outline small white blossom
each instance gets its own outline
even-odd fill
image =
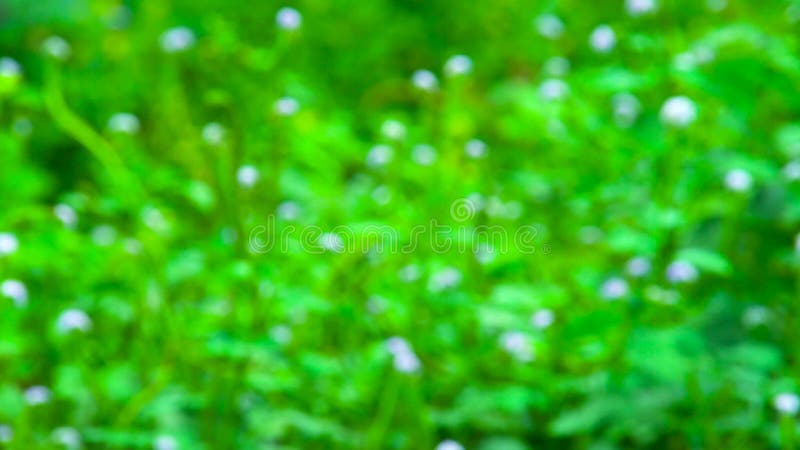
[[[660,120],[667,125],[678,127],[686,127],[692,123],[697,119],[698,115],[697,107],[692,100],[685,96],[675,96],[666,100],[660,111]]]
[[[748,191],[751,187],[753,183],[752,175],[748,172],[742,169],[732,169],[725,174],[724,182],[726,187],[730,190],[736,192],[741,192]]]
[[[329,233],[324,233],[319,237],[318,244],[325,250],[333,252],[340,253],[345,250],[345,245],[343,239],[337,233],[327,232]]]
[[[84,332],[89,331],[92,326],[92,322],[88,315],[83,310],[77,309],[68,309],[60,314],[57,320],[56,326],[59,332],[63,334],[76,330]]]
[[[543,14],[535,19],[534,25],[541,36],[553,40],[557,39],[563,35],[564,31],[564,24],[560,18],[552,14]]]
[[[292,336],[292,331],[290,327],[286,325],[276,325],[269,330],[269,334],[272,339],[279,344],[285,345],[291,342]]]
[[[396,120],[390,119],[383,122],[381,126],[381,133],[389,139],[394,140],[401,140],[405,138],[406,134],[406,129],[405,125]]]
[[[656,8],[656,4],[655,0],[625,0],[625,6],[627,11],[629,15],[634,16],[639,16],[647,14],[653,12]]]
[[[533,347],[528,337],[520,331],[506,331],[500,337],[500,344],[502,349],[504,350],[517,360],[523,362],[529,362],[535,357]]]
[[[51,396],[51,392],[47,387],[39,385],[35,385],[37,386],[32,386],[26,389],[23,394],[26,403],[32,406],[43,404],[49,402]]]
[[[4,296],[10,298],[14,303],[16,307],[23,307],[27,305],[28,301],[28,292],[24,283],[15,279],[9,279],[4,281],[0,285],[0,292]]]
[[[420,268],[415,264],[410,264],[400,269],[398,273],[400,280],[406,283],[410,283],[418,280],[422,275]]]
[[[296,9],[289,7],[284,7],[279,9],[276,15],[276,23],[278,27],[284,30],[289,30],[289,31],[298,29],[302,24],[302,16]]]
[[[464,450],[463,446],[455,440],[448,439],[441,442],[437,445],[435,450]]]
[[[411,157],[414,162],[419,165],[425,166],[429,166],[434,164],[437,158],[436,150],[432,146],[425,144],[418,144],[413,147],[411,151]]]
[[[237,181],[241,187],[246,188],[251,188],[257,183],[260,178],[260,174],[257,168],[252,165],[244,165],[238,168],[236,176],[237,177]]]
[[[374,315],[378,315],[383,313],[386,310],[388,301],[386,299],[380,296],[376,295],[372,295],[367,299],[366,304],[366,308],[369,313]]]
[[[785,165],[782,170],[782,174],[787,180],[791,181],[795,181],[800,179],[800,161],[791,161]]]
[[[135,134],[139,132],[140,128],[140,120],[133,114],[125,112],[120,112],[113,115],[109,118],[107,126],[110,131],[115,132],[129,134]]]
[[[539,94],[544,100],[552,101],[561,100],[569,94],[569,87],[567,83],[562,80],[553,78],[543,81],[539,87]]]
[[[205,125],[202,129],[201,134],[203,141],[209,145],[214,146],[218,146],[222,144],[226,135],[226,131],[224,127],[220,124],[216,122],[212,122]]]
[[[385,344],[388,351],[393,357],[393,364],[396,370],[403,373],[414,373],[420,370],[421,366],[421,362],[414,352],[410,344],[402,337],[395,336],[388,339]]]
[[[412,75],[412,82],[415,87],[421,90],[428,91],[433,91],[437,89],[438,85],[438,80],[432,72],[428,70],[416,70]]]
[[[162,50],[168,53],[175,53],[184,51],[194,46],[196,39],[193,31],[187,27],[180,26],[166,30],[160,37],[160,43]]]
[[[454,267],[446,267],[431,275],[428,285],[429,290],[435,292],[439,292],[456,287],[462,282],[462,275],[460,271]]]
[[[372,167],[378,167],[386,165],[393,159],[394,151],[390,146],[384,144],[380,144],[372,147],[367,154],[366,161],[367,166]]]
[[[800,397],[796,394],[789,392],[784,392],[775,396],[773,400],[773,404],[776,410],[780,413],[788,415],[795,415],[800,409]]]
[[[64,446],[69,449],[77,449],[81,447],[82,441],[80,433],[75,428],[69,427],[59,427],[54,430],[52,434],[53,440],[57,443]]]
[[[613,96],[611,100],[615,122],[619,126],[625,128],[630,127],[637,119],[641,111],[641,105],[638,99],[633,95],[629,93],[618,93]]]
[[[454,55],[446,61],[444,68],[444,73],[451,77],[469,74],[472,70],[473,64],[471,59],[465,55]]]
[[[675,291],[671,289],[665,289],[655,285],[650,285],[645,288],[644,293],[645,298],[651,301],[668,305],[673,305],[677,303],[679,299],[679,294]]]
[[[626,264],[626,272],[631,276],[637,278],[643,277],[650,273],[652,266],[650,260],[644,257],[634,257],[629,260]]]
[[[0,57],[0,77],[7,78],[16,78],[20,77],[22,73],[22,69],[19,63],[15,60],[9,57]]]
[[[597,53],[610,53],[614,48],[617,41],[616,35],[612,28],[607,25],[600,25],[593,30],[590,36],[590,45]]]
[[[282,116],[291,116],[295,114],[299,111],[300,105],[298,101],[294,98],[286,96],[281,98],[277,100],[274,106],[276,113]]]
[[[687,283],[695,281],[698,278],[699,274],[696,268],[689,262],[679,260],[672,263],[667,267],[666,275],[668,280],[673,283]]]
[[[566,76],[569,72],[570,68],[570,63],[568,59],[558,56],[554,56],[545,61],[543,68],[543,72],[547,75],[553,77],[562,77]]]
[[[629,291],[628,283],[623,279],[618,277],[614,277],[605,281],[601,287],[600,293],[603,298],[607,300],[616,300],[625,297]]]
[[[291,221],[297,219],[301,213],[301,209],[299,205],[292,201],[286,201],[279,204],[276,211],[279,218],[283,220]]]
[[[385,205],[389,203],[391,199],[391,191],[386,185],[382,185],[375,188],[372,192],[371,197],[377,204],[381,205]]]
[[[533,314],[531,318],[531,322],[534,327],[538,329],[545,329],[549,327],[553,324],[555,320],[555,316],[554,312],[550,309],[540,309]]]
[[[43,51],[50,56],[56,59],[63,60],[67,59],[71,53],[71,47],[61,36],[50,36],[43,41],[42,46]]]
[[[73,228],[77,223],[78,218],[76,211],[69,205],[62,203],[54,205],[53,212],[56,218],[64,224],[67,228]]]
[[[470,139],[465,145],[464,149],[466,154],[471,158],[477,159],[485,157],[488,151],[488,147],[486,143],[481,140],[477,139]]]
[[[94,228],[91,233],[91,238],[93,242],[97,245],[102,247],[106,247],[112,245],[116,240],[117,236],[117,232],[115,228],[109,225],[105,224],[103,225],[99,225]]]
[[[8,425],[4,424],[0,424],[0,443],[7,443],[13,441],[13,429]]]
[[[178,441],[173,437],[169,435],[163,435],[163,434],[156,437],[153,444],[153,450],[178,450],[179,446]]]
[[[7,232],[0,232],[0,256],[10,255],[14,253],[18,250],[19,244],[17,238],[14,234]]]
[[[759,326],[767,323],[771,316],[771,312],[767,307],[760,305],[756,305],[754,306],[750,306],[746,308],[742,315],[742,322],[744,326],[751,328]]]

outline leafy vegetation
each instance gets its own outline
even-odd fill
[[[247,2],[210,0],[6,0],[0,3],[0,360],[0,447],[12,449],[478,449],[792,449],[800,443],[798,291],[800,208],[800,3],[785,1],[665,0],[456,2],[451,0]]]

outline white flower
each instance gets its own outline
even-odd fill
[[[603,298],[607,300],[616,300],[626,296],[629,291],[628,283],[623,279],[618,277],[614,277],[605,281],[601,287],[600,293]]]
[[[125,112],[119,112],[110,117],[107,125],[109,130],[120,133],[131,134],[136,134],[140,129],[140,123],[138,117],[132,114]]]
[[[415,264],[410,264],[400,269],[398,273],[399,279],[405,283],[410,283],[415,281],[419,279],[422,275],[420,268]]]
[[[56,326],[58,331],[63,334],[68,333],[74,330],[78,330],[84,332],[90,330],[92,326],[92,322],[88,315],[83,311],[79,309],[68,309],[61,313],[58,318]]]
[[[551,40],[557,39],[562,36],[564,29],[564,25],[560,18],[552,14],[543,14],[535,19],[535,26],[540,35]]]
[[[276,15],[276,23],[278,27],[284,30],[296,30],[302,25],[302,16],[296,9],[289,7],[284,7],[279,9]]]
[[[626,0],[625,5],[627,11],[629,15],[634,16],[638,16],[647,14],[652,12],[656,9],[656,5],[655,0]]]
[[[391,199],[391,191],[386,185],[382,185],[375,188],[372,192],[371,197],[377,204],[381,205],[385,205],[389,203]]]
[[[666,274],[668,280],[673,283],[687,283],[695,281],[698,278],[699,274],[696,268],[689,262],[679,260],[674,262],[673,262],[667,267]]]
[[[160,43],[162,50],[168,53],[175,53],[184,51],[194,46],[196,39],[193,31],[187,27],[183,26],[179,26],[166,30],[160,37]]]
[[[16,307],[23,307],[27,305],[28,301],[28,292],[24,283],[15,279],[7,279],[0,284],[0,292],[4,296],[10,298],[14,303]]]
[[[289,221],[297,219],[301,212],[301,210],[298,204],[292,201],[285,201],[278,205],[276,212],[279,218]]]
[[[787,180],[791,181],[795,181],[800,179],[800,161],[791,161],[785,165],[782,170],[782,174]]]
[[[678,127],[686,127],[692,123],[697,119],[698,115],[697,107],[692,100],[685,96],[675,96],[666,100],[660,111],[660,120],[667,125]]]
[[[782,414],[793,415],[797,414],[798,410],[800,410],[800,398],[795,393],[785,392],[775,396],[773,400],[773,404],[776,410]]]
[[[32,386],[25,390],[23,394],[26,403],[32,406],[38,405],[46,403],[50,400],[51,394],[50,390],[46,386],[37,385],[36,386]]]
[[[753,306],[746,308],[742,315],[742,323],[747,327],[752,328],[766,323],[770,320],[771,313],[768,308],[761,305],[757,305]]]
[[[13,429],[8,425],[4,424],[0,424],[0,443],[7,443],[12,441],[13,437]]]
[[[81,447],[81,435],[75,428],[69,427],[58,427],[52,433],[52,437],[55,442],[64,446],[69,449],[76,449]]]
[[[413,161],[417,164],[424,166],[430,166],[436,161],[437,157],[436,150],[432,146],[425,144],[418,144],[413,147],[411,151],[411,157]]]
[[[76,213],[74,209],[70,206],[63,203],[59,203],[54,206],[53,212],[57,219],[63,223],[66,227],[70,228],[74,227],[77,223],[78,218]]]
[[[388,164],[393,158],[394,150],[389,146],[384,144],[380,144],[372,147],[367,154],[366,161],[367,166],[372,167],[379,167]]]
[[[437,445],[435,450],[464,450],[464,448],[461,444],[456,441],[448,439],[441,442]]]
[[[61,60],[67,59],[71,53],[71,47],[61,36],[50,36],[43,41],[42,48],[44,52],[54,58]]]
[[[553,311],[549,309],[540,309],[533,314],[531,318],[531,322],[534,327],[538,329],[545,329],[549,327],[553,324],[555,319],[555,315]]]
[[[143,207],[140,215],[142,222],[149,228],[159,233],[164,233],[168,231],[170,226],[169,222],[162,212],[156,207],[148,205],[148,206]]]
[[[291,97],[286,96],[277,100],[274,106],[276,113],[282,116],[291,116],[295,114],[299,111],[300,105],[296,99]]]
[[[472,70],[473,64],[471,59],[465,55],[454,55],[446,61],[444,68],[444,73],[451,77],[469,74]]]
[[[454,267],[446,267],[431,275],[428,285],[429,290],[435,292],[439,292],[456,287],[462,282],[462,275],[460,271]]]
[[[613,96],[611,100],[615,122],[616,122],[618,126],[626,128],[631,126],[635,122],[639,115],[641,110],[641,106],[639,100],[633,95],[629,93],[618,93]]]
[[[748,191],[751,187],[753,183],[752,175],[748,172],[742,169],[732,169],[726,173],[724,180],[725,186],[730,190],[736,192],[741,192]]]
[[[272,339],[276,342],[282,345],[285,345],[291,342],[292,336],[292,331],[290,327],[286,325],[276,325],[269,330],[269,334]]]
[[[169,435],[163,435],[163,434],[156,437],[153,444],[153,450],[178,450],[179,446],[178,441],[173,437]]]
[[[225,137],[226,131],[224,127],[220,124],[216,122],[210,122],[202,128],[201,134],[203,141],[212,146],[218,146],[222,144]]]
[[[110,225],[105,224],[97,226],[92,230],[91,234],[91,238],[94,243],[99,246],[106,247],[112,245],[115,241],[117,237],[117,231]]]
[[[405,138],[406,134],[406,127],[400,122],[396,120],[390,119],[383,122],[381,126],[381,133],[389,139],[394,140],[401,140]]]
[[[543,71],[546,75],[554,77],[561,77],[565,76],[569,73],[570,67],[570,63],[568,59],[559,56],[555,56],[550,58],[546,60],[543,67]]]
[[[500,344],[503,349],[516,359],[522,362],[526,362],[530,361],[535,357],[533,348],[529,340],[528,336],[518,331],[506,331],[500,337]]]
[[[416,70],[412,75],[412,82],[415,87],[421,90],[428,91],[433,91],[437,89],[438,85],[438,80],[432,72],[428,70]]]
[[[246,188],[250,188],[254,186],[258,181],[260,177],[260,174],[257,168],[251,165],[244,165],[238,168],[236,176],[237,177],[237,181],[241,187]]]
[[[649,259],[640,256],[632,258],[626,263],[626,272],[631,276],[637,278],[646,276],[651,270],[651,263]]]
[[[11,233],[7,232],[0,232],[0,256],[10,255],[14,253],[18,250],[19,244],[17,239],[15,235]]]
[[[569,94],[569,87],[567,83],[562,80],[553,78],[543,81],[539,87],[539,95],[544,99],[550,101],[559,100],[565,97]]]
[[[343,252],[345,249],[345,245],[343,240],[338,234],[331,232],[321,234],[318,240],[318,244],[324,249],[328,251],[339,253]]]
[[[388,351],[393,357],[393,364],[396,370],[403,373],[413,373],[418,371],[421,367],[421,363],[408,342],[402,337],[395,336],[388,339],[385,344]]]
[[[470,139],[465,145],[464,149],[466,154],[471,158],[477,159],[485,157],[488,151],[488,147],[486,143],[481,140],[477,139]]]
[[[21,76],[22,70],[20,64],[15,60],[9,57],[0,57],[0,77],[9,78],[16,78]]]
[[[376,315],[383,313],[386,309],[388,303],[386,299],[380,296],[376,295],[372,295],[367,299],[366,306],[367,311],[371,314]]]
[[[610,26],[606,25],[600,25],[593,30],[589,39],[591,47],[598,53],[607,53],[612,51],[617,43],[616,34]]]

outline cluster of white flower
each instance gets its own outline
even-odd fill
[[[775,408],[779,413],[787,415],[796,415],[800,409],[800,398],[797,394],[790,392],[784,392],[776,395],[773,400],[773,404]]]
[[[255,166],[251,165],[241,165],[237,170],[236,177],[238,182],[241,187],[246,188],[251,188],[258,182],[260,178],[260,174],[258,170]]]
[[[752,187],[753,181],[752,175],[747,171],[743,169],[732,169],[725,174],[724,183],[729,190],[736,192],[746,192]]]
[[[282,30],[293,31],[299,29],[302,24],[302,16],[298,10],[290,7],[281,7],[276,14],[276,23]]]
[[[418,144],[411,148],[411,157],[412,161],[419,165],[424,166],[431,166],[436,162],[437,158],[437,153],[435,149],[431,146],[427,144]]]
[[[472,70],[473,64],[472,60],[467,55],[454,55],[446,61],[444,68],[444,72],[447,76],[452,77],[469,74]]]
[[[17,237],[13,234],[9,232],[0,232],[0,257],[10,255],[16,252],[19,247],[19,243]]]
[[[0,293],[13,301],[16,307],[21,308],[27,305],[28,301],[28,293],[27,288],[23,282],[15,279],[6,279],[0,285]]]
[[[554,40],[559,38],[563,35],[565,28],[563,21],[559,17],[552,14],[543,14],[535,19],[534,25],[540,35],[548,39]]]
[[[81,434],[75,428],[69,427],[59,427],[52,431],[52,438],[54,442],[65,447],[66,448],[72,450],[81,448],[82,442]]]
[[[300,103],[294,97],[285,96],[280,98],[275,102],[274,109],[277,114],[281,116],[291,116],[295,114],[299,111],[300,107]]]
[[[682,260],[677,260],[668,265],[666,272],[667,279],[671,282],[676,284],[683,283],[690,283],[695,281],[699,275],[698,271],[693,264]]]
[[[330,252],[339,253],[345,251],[345,244],[341,236],[335,233],[331,232],[327,232],[320,235],[318,241],[318,245],[323,249]]]
[[[589,39],[591,47],[598,53],[608,53],[612,51],[616,45],[617,40],[616,35],[612,28],[607,25],[600,25],[593,30]]]
[[[196,39],[194,32],[186,26],[180,26],[166,30],[160,37],[160,44],[163,51],[167,53],[176,53],[186,51],[195,45]]]
[[[415,71],[412,75],[412,84],[418,89],[425,91],[431,92],[437,90],[438,86],[438,80],[436,76],[431,71],[422,69]]]
[[[48,55],[59,60],[65,60],[71,55],[71,47],[67,41],[61,37],[53,35],[45,39],[42,44],[42,50]]]
[[[660,111],[660,117],[661,121],[670,126],[681,128],[686,127],[696,121],[698,114],[697,107],[692,100],[685,96],[675,96],[666,100]]]
[[[421,363],[419,359],[408,342],[402,337],[395,336],[388,339],[385,344],[388,351],[392,356],[394,368],[398,371],[404,373],[417,373],[421,368]]]
[[[479,159],[485,157],[488,152],[488,145],[483,141],[479,139],[470,139],[465,145],[464,150],[467,155],[471,158],[475,159]]]
[[[550,309],[544,308],[538,310],[532,315],[531,320],[531,324],[536,328],[542,330],[550,327],[554,323],[555,319],[555,313]]]
[[[51,393],[50,389],[44,386],[40,385],[36,385],[28,388],[23,392],[23,396],[27,404],[33,406],[40,405],[49,402],[51,397]]]
[[[202,138],[205,143],[211,146],[217,146],[221,145],[224,141],[226,135],[226,131],[224,127],[220,124],[216,122],[211,122],[203,126],[201,133]]]
[[[399,141],[405,139],[407,131],[405,125],[399,121],[392,119],[388,119],[382,123],[381,128],[381,134],[387,138],[391,140]]]
[[[464,447],[458,442],[454,440],[450,439],[445,439],[447,440],[442,441],[436,446],[435,450],[464,450]]]
[[[372,147],[367,154],[366,161],[366,165],[373,168],[387,165],[393,159],[394,151],[389,145],[384,144],[380,144]]]
[[[154,439],[153,446],[153,450],[179,450],[179,445],[177,439],[170,435],[164,434],[160,434]]]
[[[462,280],[462,274],[456,267],[445,267],[431,274],[428,284],[428,289],[433,292],[439,292],[459,286]]]
[[[22,69],[20,64],[15,60],[9,57],[0,57],[0,77],[5,78],[9,78],[14,79],[20,77],[22,73]]]
[[[600,292],[601,297],[607,300],[618,300],[628,295],[629,291],[629,285],[623,278],[617,277],[612,277],[604,282],[601,287]]]
[[[86,332],[90,330],[92,326],[92,321],[85,311],[78,309],[67,309],[61,313],[57,319],[56,326],[59,333],[66,334],[76,330],[82,332]]]

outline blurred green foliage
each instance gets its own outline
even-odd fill
[[[797,420],[800,361],[798,290],[800,203],[800,3],[781,0],[490,1],[414,0],[259,2],[218,1],[2,0],[0,4],[0,405],[0,448],[236,449],[740,449],[797,448],[800,438]],[[295,235],[283,250],[252,251],[252,232],[277,214],[277,227],[347,227],[361,237],[369,226],[391,226],[406,244],[415,227],[435,221],[464,227],[497,226],[510,232],[533,224],[537,251],[477,249],[442,252],[423,242],[414,252],[308,252]],[[466,223],[451,217],[452,202],[467,198],[475,211]]]

